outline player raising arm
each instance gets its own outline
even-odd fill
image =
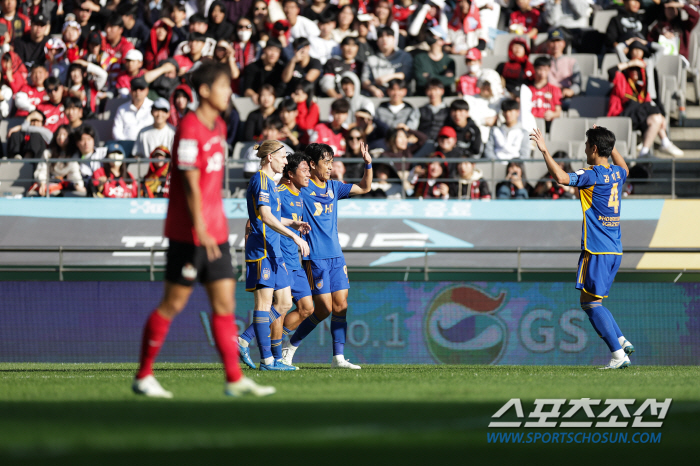
[[[581,290],[580,299],[581,308],[586,312],[595,331],[604,341],[612,354],[609,364],[601,369],[616,369],[630,367],[629,355],[634,351],[633,345],[626,340],[611,313],[601,302],[607,296],[621,262],[622,251],[620,223],[621,203],[619,193],[630,171],[624,160],[615,148],[615,135],[605,127],[594,127],[586,132],[585,151],[589,167],[570,173],[565,173],[548,153],[542,132],[537,128],[530,136],[544,156],[549,172],[559,184],[578,187],[584,216],[582,230],[582,251],[578,264],[576,289]],[[615,165],[608,165],[608,159],[611,155]]]
[[[314,309],[309,283],[299,260],[299,249],[294,239],[281,235],[280,244],[285,264],[290,275],[290,280],[292,299],[297,305],[296,312],[288,312],[284,318],[282,330],[283,335],[287,335],[298,327],[303,320],[310,316]],[[277,188],[281,202],[281,214],[283,220],[288,219],[299,221],[303,221],[303,202],[299,191],[308,186],[310,177],[308,158],[303,152],[297,152],[287,158],[287,164],[284,168],[283,176]],[[255,365],[250,356],[249,344],[255,336],[255,325],[251,324],[239,337],[240,360],[250,367],[255,369]],[[274,359],[280,359],[282,350],[281,340],[273,339],[270,344]],[[278,318],[273,325],[277,326],[283,322]]]
[[[173,162],[168,210],[165,225],[165,235],[169,240],[165,278],[165,293],[160,303],[150,316],[144,329],[139,368],[132,387],[135,393],[153,397],[171,398],[172,394],[162,388],[153,375],[153,364],[166,338],[172,319],[185,308],[197,279],[204,284],[213,310],[212,329],[215,342],[221,356],[226,376],[225,394],[233,396],[248,394],[263,396],[275,393],[275,388],[260,386],[242,375],[238,362],[236,339],[237,331],[233,315],[235,284],[228,241],[228,225],[224,215],[221,194],[224,165],[224,152],[222,144],[226,139],[226,126],[219,114],[227,109],[231,94],[229,69],[225,65],[209,63],[202,65],[192,76],[193,88],[199,97],[200,104],[196,111],[188,113],[180,122],[174,139]]]
[[[347,328],[347,302],[349,283],[346,265],[339,242],[337,227],[337,205],[339,200],[355,195],[369,192],[372,181],[372,160],[366,145],[361,143],[361,150],[365,164],[364,176],[359,184],[347,184],[329,179],[333,162],[333,150],[329,145],[313,143],[306,148],[305,153],[310,158],[311,180],[309,187],[302,190],[304,218],[311,226],[311,231],[306,235],[311,251],[308,260],[304,260],[304,266],[311,290],[315,309],[313,314],[302,322],[295,333],[283,348],[283,363],[291,365],[294,353],[302,341],[319,323],[332,314],[331,323],[331,331],[333,342],[333,355],[332,368],[360,369],[360,366],[352,364],[343,355]]]
[[[282,218],[281,199],[273,177],[282,172],[287,162],[287,155],[281,142],[273,140],[267,140],[255,148],[261,161],[261,168],[250,180],[246,196],[250,227],[250,231],[246,243],[246,290],[254,293],[255,306],[253,324],[261,356],[260,370],[296,370],[292,366],[281,363],[281,352],[273,356],[272,348],[273,340],[281,351],[282,327],[282,318],[292,306],[290,279],[281,248],[280,239],[281,235],[291,238],[304,255],[309,254],[309,247],[306,241],[286,227],[289,226],[305,234],[309,231],[309,224],[296,219]],[[239,339],[239,344],[245,347],[247,342]],[[272,307],[273,297],[276,303],[276,310]]]

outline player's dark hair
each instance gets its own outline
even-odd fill
[[[520,105],[516,100],[512,99],[507,99],[503,101],[501,105],[501,109],[503,112],[513,110],[518,110],[520,109]]]
[[[614,133],[604,127],[598,126],[587,130],[586,135],[590,147],[596,146],[600,157],[610,157],[615,144],[616,139]]]
[[[400,88],[404,88],[405,86],[405,81],[400,79],[393,79],[387,83],[387,89],[389,89],[396,85],[400,86],[398,87]]]
[[[287,164],[283,170],[283,178],[290,179],[289,173],[294,174],[302,162],[309,162],[309,158],[304,152],[298,151],[293,154],[287,157]]]
[[[444,90],[445,87],[443,82],[436,78],[431,78],[428,82],[426,88],[436,87]]]
[[[461,99],[455,99],[450,105],[450,111],[461,110],[469,110],[469,105],[465,100]]]
[[[279,104],[277,108],[278,113],[279,112],[284,111],[297,111],[298,109],[297,103],[290,97],[285,97]]]
[[[216,62],[207,62],[200,65],[191,75],[192,88],[198,95],[201,86],[205,85],[211,88],[216,80],[225,75],[230,80],[231,77],[229,65]]]
[[[62,86],[62,84],[59,78],[55,76],[50,76],[45,80],[44,85],[45,88]]]
[[[319,14],[318,24],[324,24],[336,21],[337,15],[337,13],[330,8],[326,8],[326,9],[322,11],[320,15]]]
[[[341,98],[334,101],[331,106],[331,112],[340,113],[348,113],[350,109],[350,104],[346,99],[342,98]]]
[[[551,58],[544,56],[542,56],[537,58],[534,62],[534,66],[535,68],[544,66],[551,67]]]
[[[310,41],[305,37],[300,37],[294,41],[293,46],[294,50],[297,51],[303,48],[303,47],[310,46]]]
[[[304,152],[308,157],[314,164],[318,164],[320,160],[326,157],[326,154],[330,154],[333,158],[334,154],[333,148],[326,144],[314,143],[310,143],[307,147]]]

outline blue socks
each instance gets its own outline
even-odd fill
[[[601,303],[593,302],[581,303],[581,308],[586,312],[593,327],[596,332],[604,341],[612,353],[622,348],[617,337],[622,335],[619,328],[616,323],[609,310],[604,307]]]
[[[346,339],[347,325],[346,316],[340,316],[332,315],[330,328],[332,336],[333,342],[333,356],[343,355],[344,346]]]
[[[249,327],[239,336],[244,340],[249,343],[256,337],[256,332],[254,322],[249,325]],[[269,313],[269,324],[271,325],[276,319],[280,317],[280,314],[276,310],[273,304]],[[285,335],[291,332],[285,328],[286,332]],[[253,312],[258,312],[257,310]],[[255,321],[255,316],[253,320]]]
[[[255,310],[254,313],[253,325],[257,339],[260,351],[261,359],[264,360],[268,358],[272,358],[270,334],[270,317],[268,312]]]
[[[255,332],[254,323],[251,323],[247,329],[240,335],[240,338],[244,340],[249,343],[255,338],[256,334]]]
[[[294,333],[290,339],[290,342],[293,346],[298,347],[303,339],[316,328],[320,321],[312,314],[301,323]]]
[[[275,340],[271,340],[271,347],[272,355],[275,360],[278,360],[282,358],[282,339],[273,339]]]

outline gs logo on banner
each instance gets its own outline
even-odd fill
[[[426,315],[426,322],[424,326],[427,345],[434,359],[440,363],[451,364],[494,364],[502,357],[507,341],[507,326],[495,313],[504,306],[506,291],[501,292],[497,297],[491,296],[480,289],[465,285],[444,289],[432,302]]]

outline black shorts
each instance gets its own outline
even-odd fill
[[[169,282],[192,287],[197,279],[201,283],[210,283],[222,279],[235,279],[229,243],[220,244],[221,257],[212,262],[208,260],[206,251],[204,247],[182,242],[170,241],[166,256],[166,264],[165,279]]]

